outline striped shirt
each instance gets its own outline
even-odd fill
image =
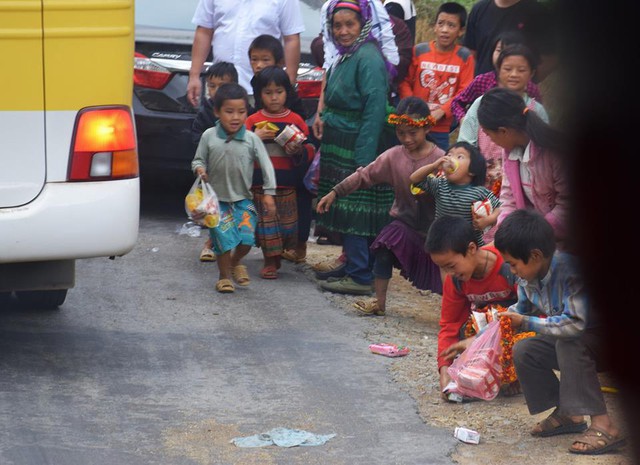
[[[575,257],[563,252],[556,252],[552,258],[549,270],[543,279],[531,283],[523,279],[518,279],[518,302],[508,309],[524,315],[521,331],[530,331],[562,338],[577,337],[588,327],[595,326],[588,321],[589,301],[583,281],[578,272],[578,268]],[[544,312],[547,318],[533,316]]]
[[[445,215],[461,217],[471,223],[473,222],[472,209],[472,204],[477,201],[488,199],[495,210],[502,204],[490,190],[483,186],[477,186],[469,184],[463,185],[458,185],[450,183],[444,176],[437,177],[433,176],[428,176],[425,180],[415,185],[434,195],[436,207],[435,218],[437,219]],[[483,234],[482,230],[475,230],[476,238],[476,243],[480,246],[484,245]]]

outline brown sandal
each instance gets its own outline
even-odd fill
[[[535,425],[540,427],[540,431],[534,430],[530,432],[531,435],[537,437],[549,437],[562,434],[583,433],[587,428],[587,424],[585,421],[577,423],[573,422],[570,417],[562,415],[555,410],[546,418]]]
[[[286,250],[282,252],[281,257],[286,260],[292,262],[296,264],[305,263],[306,261],[306,257],[304,256],[299,256],[295,250]]]
[[[364,300],[357,300],[353,305],[356,309],[364,315],[368,315],[385,316],[385,310],[381,309],[376,298],[372,299]]]
[[[237,265],[233,267],[231,273],[234,280],[239,286],[249,286],[250,280],[247,270],[246,266],[242,265]]]
[[[616,450],[625,444],[626,440],[623,438],[613,436],[603,431],[592,426],[584,434],[574,441],[572,445],[568,450],[572,453],[586,455],[597,455]],[[586,449],[578,449],[574,447],[578,444],[584,444],[588,446]]]

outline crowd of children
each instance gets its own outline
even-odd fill
[[[598,379],[602,351],[598,344],[598,326],[567,238],[567,217],[570,201],[561,132],[550,125],[534,79],[538,59],[521,35],[508,31],[492,36],[493,70],[473,77],[478,70],[472,51],[456,43],[465,32],[466,8],[455,2],[442,3],[435,18],[435,40],[415,45],[409,71],[399,86],[400,102],[378,122],[394,74],[380,41],[370,30],[375,6],[368,0],[328,0],[323,40],[336,48],[313,128],[320,145],[320,187],[315,211],[321,223],[344,236],[345,265],[320,284],[323,290],[376,297],[355,301],[355,307],[365,315],[383,316],[387,310],[387,292],[394,267],[418,289],[427,289],[442,295],[437,367],[443,399],[448,399],[449,365],[474,340],[463,333],[472,313],[485,311],[494,304],[509,308],[500,318],[508,319],[514,331],[535,331],[536,335],[514,344],[513,359],[519,382],[506,387],[505,394],[523,393],[531,414],[554,410],[530,431],[535,436],[582,433],[569,447],[571,453],[592,455],[617,450],[625,440],[607,413]],[[194,173],[211,183],[219,199],[221,218],[200,254],[200,261],[217,261],[220,275],[215,288],[222,293],[233,293],[236,285],[247,286],[251,280],[241,260],[253,246],[261,247],[264,263],[259,277],[276,280],[282,259],[303,263],[311,227],[313,195],[302,182],[318,147],[306,142],[279,143],[279,137],[293,125],[306,137],[310,134],[298,96],[284,69],[282,44],[272,36],[257,36],[248,52],[252,69],[253,102],[238,82],[233,64],[218,62],[209,68],[206,78],[208,94],[193,125],[193,138],[198,144],[192,166]],[[381,143],[385,125],[395,130],[395,146]],[[366,75],[370,84],[354,90],[354,82]],[[450,143],[451,131],[460,123],[458,142]],[[362,136],[375,125],[375,137]],[[355,105],[352,110],[339,106],[350,101]],[[386,195],[389,201],[374,200],[375,195]],[[484,62],[491,51],[483,51]]]

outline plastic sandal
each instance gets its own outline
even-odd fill
[[[378,300],[374,298],[375,299],[361,300],[357,300],[353,305],[358,311],[365,315],[369,315],[384,316],[386,311],[381,309],[378,304]]]
[[[296,250],[285,250],[281,255],[282,258],[288,261],[298,264],[306,262],[306,257],[299,257],[295,251]]]
[[[278,278],[278,274],[277,269],[275,266],[267,266],[263,267],[260,273],[261,278],[266,279],[276,279]]]
[[[202,262],[214,262],[217,258],[215,254],[212,249],[206,247],[204,248],[203,248],[200,254],[199,260]]]
[[[216,290],[221,293],[232,293],[236,290],[232,282],[228,279],[220,279],[216,284]]]
[[[250,278],[249,277],[246,266],[242,265],[238,265],[233,267],[231,273],[234,280],[239,286],[248,286],[250,282]]]

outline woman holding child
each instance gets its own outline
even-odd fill
[[[319,114],[313,125],[314,134],[321,140],[320,178],[317,198],[322,198],[337,184],[356,171],[357,167],[369,165],[387,146],[384,129],[386,115],[389,75],[395,69],[382,56],[379,45],[371,33],[372,6],[369,0],[331,0],[327,9],[328,36],[338,50],[339,56],[327,73],[323,99],[319,104]],[[329,211],[318,218],[318,225],[332,231],[343,234],[343,246],[347,261],[345,269],[346,275],[338,281],[327,283],[326,290],[351,294],[371,294],[373,279],[369,246],[378,233],[390,220],[389,211],[394,198],[392,189],[387,185],[378,185],[352,193],[340,199]]]

